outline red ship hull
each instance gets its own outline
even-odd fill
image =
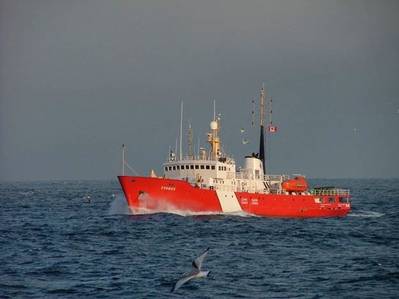
[[[129,207],[135,212],[145,211],[162,212],[175,212],[175,211],[201,214],[214,213],[222,213],[226,212],[224,200],[218,192],[214,190],[197,188],[182,180],[160,178],[129,176],[119,176],[118,178],[124,192]],[[236,206],[243,212],[260,216],[273,217],[307,218],[316,217],[342,217],[347,215],[350,211],[351,207],[347,196],[338,195],[270,194],[239,192],[231,192],[231,195],[238,204]]]

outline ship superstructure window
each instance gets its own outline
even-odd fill
[[[206,165],[206,169],[208,169],[209,171],[210,167],[209,165],[208,165]]]
[[[177,167],[177,170],[180,170],[180,165],[175,166]]]
[[[329,197],[328,201],[329,199],[329,203],[334,203],[335,202],[335,198],[333,197]]]
[[[173,170],[176,170],[176,166],[173,166]]]
[[[190,169],[194,169],[194,165],[190,165]]]
[[[167,171],[168,171],[168,167],[165,167],[164,170]]]
[[[199,165],[195,165],[195,169],[199,169]]]
[[[200,169],[204,169],[204,165],[202,165],[201,164]]]
[[[213,164],[211,167],[212,170],[215,170],[215,166]]]

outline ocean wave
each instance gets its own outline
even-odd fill
[[[355,217],[372,218],[376,218],[381,217],[385,215],[385,213],[376,212],[372,211],[359,211],[357,212],[348,214],[349,217]]]

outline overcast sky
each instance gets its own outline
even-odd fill
[[[251,127],[251,100],[257,96],[263,81],[273,100],[273,120],[279,132],[268,139],[268,171],[274,173],[302,173],[312,178],[399,177],[399,1],[319,1],[282,0],[270,1],[169,1],[47,0],[0,0],[0,180],[87,179],[114,179],[120,170],[121,143],[127,144],[129,164],[141,174],[147,174],[152,167],[159,172],[169,147],[175,145],[179,124],[179,98],[185,102],[184,127],[191,120],[195,136],[204,145],[213,111],[212,99],[216,100],[217,111],[222,114],[222,135],[225,151],[233,155],[240,165],[244,155],[258,150],[258,130]],[[241,138],[247,138],[250,142],[243,146]],[[246,129],[244,136],[239,132],[242,127]]]

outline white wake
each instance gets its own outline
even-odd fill
[[[362,211],[356,211],[358,212],[348,214],[349,217],[354,217],[371,218],[377,218],[381,217],[385,215],[386,214],[372,211],[364,211],[360,210]]]
[[[168,204],[164,201],[158,201],[159,203],[155,209],[137,208],[133,208],[128,206],[127,202],[123,194],[117,194],[114,199],[110,204],[110,207],[108,213],[110,215],[144,215],[164,213],[173,214],[178,215],[183,217],[198,216],[206,216],[210,215],[221,216],[226,216],[249,217],[254,217],[255,215],[247,213],[243,211],[227,213],[219,212],[196,212],[188,210],[181,210],[172,205]],[[148,197],[146,200],[150,200]]]
[[[126,201],[124,196],[121,194],[116,194],[113,201],[110,204],[109,210],[108,213],[110,215],[131,215],[133,214]]]

